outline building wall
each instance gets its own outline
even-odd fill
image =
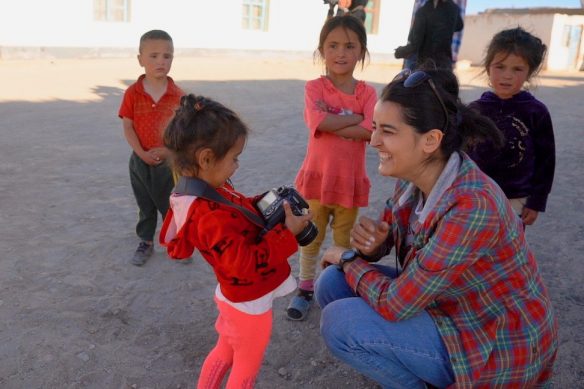
[[[93,0],[45,0],[13,1],[1,0],[0,5],[0,49],[18,48],[22,51],[47,50],[54,48],[102,48],[135,50],[141,33],[151,29],[163,29],[170,33],[177,49],[221,49],[254,50],[312,51],[317,47],[319,32],[328,8],[321,0],[302,0],[294,5],[288,0],[270,0],[269,23],[267,31],[250,31],[241,29],[242,0],[215,0],[211,1],[193,0],[132,0],[130,22],[100,22],[93,19]],[[395,47],[406,43],[409,26],[413,0],[378,0],[380,4],[379,27],[377,35],[369,35],[369,49],[372,54],[388,55],[392,58]]]
[[[519,26],[540,38],[545,44],[549,46],[554,19],[554,14],[523,14],[482,13],[477,15],[467,15],[465,18],[465,25],[463,41],[460,49],[459,60],[469,60],[474,65],[480,66],[484,57],[487,46],[493,36],[498,32],[502,30]]]
[[[554,17],[554,22],[550,40],[547,65],[549,69],[565,70],[580,70],[582,67],[584,48],[584,39],[581,38],[584,31],[584,16],[580,15],[574,15],[556,14]],[[568,31],[575,27],[579,33],[579,40],[571,41],[576,37]],[[571,36],[567,39],[566,34]],[[574,54],[576,58],[571,58]]]
[[[524,13],[526,14],[510,13],[481,13],[477,15],[466,15],[464,36],[460,52],[459,59],[468,60],[474,65],[481,65],[487,46],[493,35],[502,30],[519,26],[540,38],[548,47],[548,53],[544,62],[544,68],[551,70],[579,70],[582,63],[583,43],[580,36],[577,52],[577,59],[574,63],[569,61],[570,48],[565,45],[566,26],[584,26],[584,16],[578,15]]]

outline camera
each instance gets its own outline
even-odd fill
[[[285,222],[285,212],[283,206],[284,199],[288,202],[294,215],[299,216],[304,215],[304,210],[309,208],[308,204],[294,188],[289,186],[281,186],[281,187],[273,189],[265,193],[256,203],[256,207],[260,212],[266,224],[265,228],[260,232],[260,237],[280,223]],[[295,237],[300,246],[305,246],[311,243],[316,237],[318,233],[318,229],[313,223],[309,221],[308,225]]]

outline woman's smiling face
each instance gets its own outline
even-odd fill
[[[387,101],[383,102],[380,101],[376,104],[373,117],[373,126],[374,130],[370,142],[371,146],[377,149],[379,157],[379,163],[378,170],[381,175],[404,179],[411,181],[423,166],[423,162],[426,157],[420,144],[420,139],[421,135],[417,133],[413,127],[405,123],[402,114],[402,107],[395,103]]]

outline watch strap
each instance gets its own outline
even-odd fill
[[[341,255],[341,257],[337,266],[339,270],[343,271],[343,265],[346,263],[351,262],[358,258],[359,254],[359,252],[355,249],[345,250]]]

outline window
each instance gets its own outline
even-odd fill
[[[570,47],[571,29],[572,26],[568,25],[564,25],[562,39],[562,45],[565,47]]]
[[[268,18],[269,0],[243,0],[242,7],[242,28],[246,30],[250,30],[267,31],[268,25]]]
[[[130,22],[130,4],[131,0],[94,0],[94,20],[98,21],[121,22]]]
[[[368,34],[378,34],[379,16],[379,12],[380,4],[381,0],[369,0],[367,4],[365,9],[366,13],[365,27]]]

